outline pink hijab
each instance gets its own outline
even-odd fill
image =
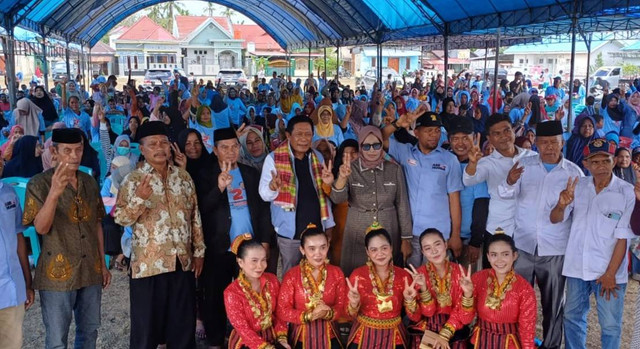
[[[18,129],[22,131],[24,135],[24,128],[20,125],[15,125],[11,127],[9,136],[8,136],[7,140],[0,148],[0,153],[4,153],[10,143],[10,141]]]
[[[45,143],[44,145],[44,149],[43,153],[41,157],[43,166],[43,170],[45,171],[53,167],[53,160],[50,148],[52,146],[52,142],[51,138],[48,138]],[[64,122],[57,122],[52,125],[52,129],[56,129],[65,128],[66,126]]]

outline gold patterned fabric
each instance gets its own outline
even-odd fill
[[[192,257],[204,257],[205,247],[200,214],[198,208],[195,187],[189,174],[180,168],[169,165],[166,180],[151,166],[146,161],[143,166],[129,174],[125,179],[119,190],[114,217],[117,224],[124,226],[132,226],[131,274],[134,279],[147,277],[176,271],[176,256],[185,271],[192,270]],[[149,200],[144,200],[136,195],[136,190],[147,173],[151,175],[150,185],[153,190]]]
[[[42,290],[57,291],[70,291],[93,285],[102,284],[102,257],[99,253],[97,232],[100,223],[105,214],[105,210],[101,197],[98,185],[94,178],[78,170],[77,174],[78,184],[76,190],[69,184],[58,199],[51,230],[40,236],[42,241],[41,251],[34,276],[34,288]],[[54,168],[33,177],[28,183],[25,199],[25,208],[23,216],[23,225],[33,224],[34,219],[44,204],[51,187]]]

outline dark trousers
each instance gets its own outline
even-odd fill
[[[190,271],[183,271],[179,260],[176,265],[176,271],[144,278],[130,280],[131,323],[130,348],[135,349],[156,349],[159,344],[166,343],[168,348],[177,349],[188,349],[195,348],[195,280],[194,273]]]
[[[553,349],[560,348],[563,336],[563,321],[565,298],[565,278],[562,274],[562,270],[564,261],[564,256],[560,255],[556,256],[539,256],[536,249],[535,254],[533,255],[521,250],[517,251],[519,255],[514,267],[516,273],[522,276],[533,286],[537,283],[540,290],[543,319],[542,323],[544,340],[543,343],[543,348]]]
[[[227,328],[227,317],[224,302],[224,290],[238,274],[236,258],[230,251],[223,254],[215,253],[206,254],[204,268],[201,277],[203,289],[203,299],[202,308],[200,312],[206,332],[208,345],[213,346],[223,346]]]

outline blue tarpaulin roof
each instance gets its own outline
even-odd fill
[[[567,0],[473,0],[221,0],[213,1],[245,15],[258,24],[285,49],[305,48],[311,46],[328,46],[376,43],[437,35],[492,34],[498,27],[511,36],[565,34],[570,31],[572,14],[576,15],[583,31],[595,31],[616,30],[623,27],[640,27],[640,0],[585,0],[581,1]],[[168,0],[0,0],[0,11],[3,27],[10,28],[17,25],[37,32],[43,35],[93,45],[112,28],[127,17],[145,8]]]

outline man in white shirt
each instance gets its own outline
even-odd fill
[[[602,330],[600,348],[609,349],[619,348],[621,334],[625,291],[628,279],[627,270],[627,240],[634,237],[630,224],[630,219],[635,203],[634,186],[613,175],[615,146],[602,139],[595,139],[585,147],[583,164],[592,176],[568,181],[550,215],[551,223],[564,223],[572,214],[572,221],[562,274],[567,278],[566,304],[564,313],[565,345],[567,349],[586,348],[587,313],[590,307],[590,294],[595,293],[599,322]]]
[[[277,74],[274,70],[272,77],[272,79],[270,79],[269,84],[274,92],[275,94],[276,100],[279,100],[280,96],[280,88],[283,83],[283,80],[277,76]]]
[[[489,157],[482,158],[482,153],[480,149],[479,140],[475,140],[474,149],[469,154],[469,163],[463,174],[463,182],[465,186],[472,186],[486,181],[491,199],[489,203],[489,214],[487,220],[486,231],[491,233],[501,227],[507,235],[513,236],[514,226],[515,199],[502,199],[498,193],[498,187],[506,178],[514,163],[523,158],[537,153],[515,146],[515,136],[509,116],[495,113],[489,117],[485,125],[488,140],[496,150]],[[486,250],[483,256],[483,267],[490,267],[486,259]]]
[[[561,122],[555,120],[537,124],[536,145],[540,154],[521,159],[510,170],[506,179],[498,188],[501,199],[516,199],[514,238],[519,257],[515,265],[515,271],[529,281],[533,287],[537,283],[540,289],[543,317],[544,348],[561,348],[562,334],[565,279],[562,275],[564,256],[571,225],[570,218],[558,224],[551,223],[549,216],[557,201],[559,193],[565,189],[568,180],[584,176],[578,166],[563,157],[562,150],[564,143],[562,135],[563,131]]]

